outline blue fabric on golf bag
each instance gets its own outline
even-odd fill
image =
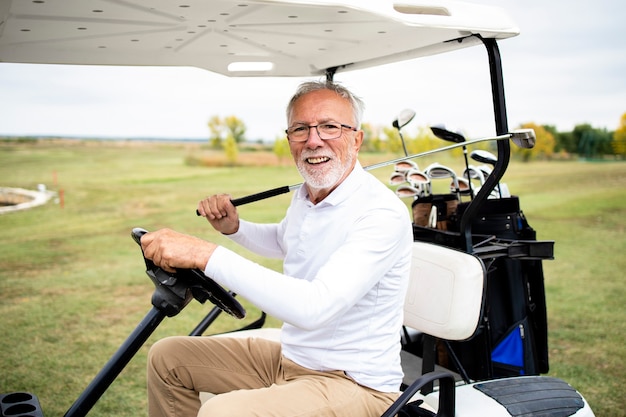
[[[521,369],[520,373],[524,374],[523,370],[524,362],[524,351],[522,337],[520,329],[517,326],[513,331],[506,336],[492,351],[491,358],[494,363],[513,366]]]
[[[535,373],[532,363],[533,358],[532,351],[533,347],[529,343],[527,335],[528,327],[528,321],[525,317],[525,319],[517,323],[496,343],[491,352],[491,358],[493,367],[496,374],[515,375],[524,375],[528,373],[532,374]]]

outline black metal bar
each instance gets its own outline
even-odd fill
[[[150,311],[107,363],[66,413],[64,417],[82,417],[86,415],[132,358],[167,315],[154,306]]]
[[[424,333],[422,344],[422,376],[434,371],[435,367],[436,355],[436,339],[432,336]],[[434,387],[432,381],[424,384],[420,391],[422,395],[426,395],[433,392]]]
[[[195,327],[189,335],[192,336],[201,336],[206,330],[219,316],[223,310],[216,306],[214,306],[198,325]]]
[[[422,376],[413,382],[385,412],[381,417],[395,417],[412,398],[419,389],[428,384],[433,384],[434,381],[439,381],[439,397],[437,413],[437,417],[455,417],[455,379],[453,375],[447,372],[432,372]]]
[[[477,214],[480,207],[504,175],[510,159],[510,142],[506,140],[497,141],[498,158],[493,170],[476,196],[470,203],[464,213],[460,221],[460,232],[464,239],[466,252],[473,253],[471,227],[472,221]],[[508,126],[505,99],[501,59],[499,49],[495,39],[478,37],[483,43],[487,50],[489,62],[493,104],[494,108],[494,118],[497,134],[503,134],[508,132]]]
[[[461,363],[457,355],[452,348],[449,341],[445,340],[443,342],[446,348],[446,350],[453,362],[458,372],[461,376],[464,382],[468,384],[471,382],[466,370]]]
[[[331,67],[326,69],[325,74],[327,83],[328,82],[333,82],[335,73],[340,68],[336,66],[337,67]]]

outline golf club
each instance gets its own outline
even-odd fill
[[[434,135],[441,139],[451,142],[456,143],[460,143],[464,144],[466,140],[464,136],[457,132],[453,132],[445,129],[446,128],[442,125],[438,126],[432,126],[431,129]],[[467,152],[467,147],[464,145],[462,146],[465,165],[466,171],[469,166]],[[473,199],[473,193],[471,181],[468,182],[470,189],[470,198]]]
[[[393,127],[397,129],[400,137],[404,152],[405,156],[408,156],[408,152],[406,146],[403,136],[401,132],[401,128],[405,126],[412,121],[415,116],[415,111],[408,109],[404,109],[392,123]]]
[[[484,177],[485,180],[490,176],[493,170],[493,168],[485,164],[482,164],[475,167]]]
[[[485,137],[469,140],[461,144],[454,144],[431,150],[395,159],[374,164],[364,167],[367,171],[384,167],[417,158],[437,153],[446,151],[460,147],[488,141],[510,140],[518,146],[524,148],[533,148],[535,141],[535,132],[531,129],[523,129],[500,135],[491,137]],[[247,196],[231,200],[234,206],[242,205],[261,200],[282,194],[287,193],[300,187],[303,183],[292,185],[279,187]],[[199,217],[199,213],[196,209],[196,213]]]
[[[468,180],[464,178],[458,178],[457,181],[458,181],[458,185],[460,192],[461,195],[470,195],[470,197],[473,192],[473,191],[470,185],[470,180]],[[455,192],[456,185],[454,181],[455,180],[453,180],[450,185],[450,190],[451,192]]]
[[[414,161],[408,160],[404,160],[399,162],[394,165],[394,171],[404,173],[412,169],[418,169],[418,165]]]
[[[473,150],[470,155],[472,159],[478,162],[485,163],[494,166],[497,161],[497,157],[492,153],[488,151],[482,150]]]
[[[392,172],[390,176],[389,183],[391,185],[399,185],[405,182],[406,182],[406,176],[404,172],[403,172],[396,171]]]
[[[466,178],[469,182],[472,179],[478,179],[479,183],[482,187],[485,181],[485,176],[484,172],[477,167],[474,166],[470,164],[466,170],[463,173],[462,177]]]
[[[401,198],[402,198],[415,197],[413,198],[419,197],[421,193],[420,189],[411,185],[405,184],[404,185],[400,185],[396,190],[396,195]]]
[[[486,174],[477,167],[470,164],[467,169],[463,173],[462,178],[467,180],[467,182],[471,184],[473,179],[477,179],[479,183],[478,187],[476,189],[472,184],[471,189],[472,196],[475,196],[484,184],[486,179],[487,174]]]
[[[406,172],[406,180],[413,185],[420,184],[429,184],[430,180],[428,176],[424,173],[416,169],[413,169]]]
[[[425,174],[432,179],[440,179],[451,178],[455,188],[455,192],[459,201],[461,201],[461,196],[459,183],[458,178],[455,172],[450,168],[442,165],[438,163],[433,163],[424,170]]]
[[[419,190],[418,197],[425,197],[431,195],[431,185],[430,178],[426,174],[422,172],[417,169],[413,169],[406,172],[406,179],[411,186]]]
[[[491,153],[487,151],[483,150],[473,150],[470,155],[472,159],[478,162],[491,165],[494,168],[497,162],[497,157]],[[501,187],[499,181],[497,185],[498,187],[498,192],[501,196]]]
[[[534,145],[534,139],[535,135],[533,129],[522,129],[500,135],[489,137],[485,137],[469,140],[461,144],[454,144],[431,150],[379,163],[370,165],[363,168],[367,170],[371,170],[387,166],[396,164],[400,162],[454,149],[464,146],[467,146],[488,141],[510,140],[519,147],[526,148],[532,148]]]

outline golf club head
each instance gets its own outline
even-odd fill
[[[483,150],[473,150],[470,154],[471,158],[476,161],[484,164],[488,164],[494,166],[497,162],[497,157],[489,151]]]
[[[515,130],[510,133],[511,137],[511,141],[519,147],[526,149],[530,149],[534,147],[536,142],[536,135],[534,129],[526,128],[528,129],[519,129]]]
[[[485,164],[482,164],[476,167],[476,168],[483,176],[485,180],[490,176],[493,170],[492,167],[489,166]]]
[[[510,198],[511,196],[508,186],[506,183],[501,183],[500,182],[498,191],[500,199],[501,198]]]
[[[459,133],[448,130],[442,125],[432,126],[430,128],[434,135],[440,139],[455,143],[462,143],[466,141],[465,137]]]
[[[391,185],[398,185],[403,183],[406,182],[406,176],[404,172],[403,172],[393,171],[390,176],[389,183]]]
[[[411,169],[406,172],[406,179],[411,185],[415,186],[418,184],[430,183],[430,178],[424,173],[416,169]]]
[[[411,169],[419,169],[417,164],[413,161],[409,160],[405,160],[403,161],[397,162],[394,167],[395,171],[404,173]]]
[[[412,121],[416,114],[414,110],[410,109],[403,109],[397,117],[392,123],[393,127],[399,130],[403,127],[405,126]]]
[[[458,182],[459,190],[460,194],[465,196],[470,195],[471,195],[472,191],[470,187],[470,185],[469,180],[468,180],[464,178],[458,178]],[[458,191],[456,189],[456,185],[454,180],[452,180],[450,184],[450,192],[454,193],[454,192]]]
[[[496,199],[500,198],[500,196],[497,188],[496,188],[491,191],[491,193],[486,197],[489,199]],[[477,195],[481,189],[483,187],[479,186],[473,190],[475,195]]]
[[[416,169],[413,169],[406,172],[406,179],[411,186],[418,189],[419,191],[418,197],[425,197],[430,195],[432,191],[430,179],[426,174]]]
[[[428,175],[429,178],[434,179],[452,178],[456,178],[456,173],[452,169],[437,163],[432,163],[434,164],[429,165],[424,172]]]
[[[420,189],[416,187],[409,185],[400,185],[396,190],[396,195],[401,198],[407,198],[411,197],[415,198],[419,196],[420,194]]]
[[[462,177],[469,180],[473,179],[477,179],[481,185],[485,183],[485,177],[483,172],[479,168],[469,164],[468,169],[464,170]]]

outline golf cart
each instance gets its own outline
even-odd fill
[[[475,416],[594,416],[584,398],[563,380],[539,375],[548,371],[547,326],[541,260],[552,259],[552,242],[537,241],[521,210],[518,197],[490,198],[506,171],[510,156],[510,142],[525,148],[534,146],[533,132],[508,130],[498,41],[519,34],[516,27],[502,9],[452,1],[272,0],[191,0],[181,4],[158,0],[147,6],[138,1],[68,0],[63,2],[14,0],[0,5],[0,62],[93,65],[139,65],[194,66],[232,77],[333,77],[340,73],[472,47],[485,47],[489,66],[496,136],[465,140],[442,128],[433,132],[456,143],[438,149],[372,165],[367,170],[394,165],[434,153],[491,141],[498,144],[492,170],[467,203],[459,202],[460,185],[449,195],[417,195],[413,207],[415,237],[411,283],[406,297],[402,355],[405,378],[402,395],[383,416],[406,415]],[[210,301],[216,305],[190,334],[200,336],[223,310],[239,318],[246,314],[234,295],[197,271],[181,271],[169,275],[144,258],[148,275],[155,286],[151,310],[66,413],[66,417],[85,416],[164,318],[177,315],[194,299],[202,303]],[[36,395],[23,392],[0,394],[0,416],[43,416]],[[233,334],[275,338],[278,330],[263,328],[263,317]],[[233,201],[237,206],[291,191],[298,185],[281,187]],[[136,227],[131,234],[137,242],[145,230]],[[399,129],[408,122],[399,119],[393,126]],[[421,222],[421,212],[428,212],[428,222]],[[429,170],[431,178],[445,170]]]

